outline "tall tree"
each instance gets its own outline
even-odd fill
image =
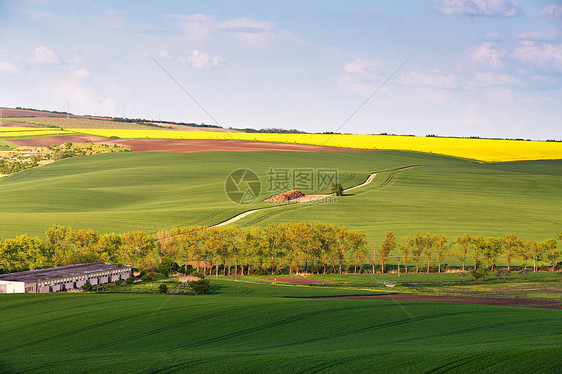
[[[415,237],[413,236],[406,236],[402,238],[402,243],[400,246],[400,251],[402,252],[402,256],[404,261],[405,273],[409,272],[408,271],[408,261],[410,257],[410,254],[414,251],[415,243]]]
[[[385,236],[380,249],[379,250],[379,257],[381,268],[381,272],[384,273],[385,271],[386,262],[391,253],[396,249],[396,237],[393,231],[388,231]]]
[[[424,234],[418,233],[414,238],[414,245],[412,249],[412,253],[416,266],[416,273],[419,273],[419,261],[422,255],[426,245],[426,238]]]
[[[471,257],[473,258],[474,268],[475,269],[477,269],[479,264],[480,264],[480,259],[481,257],[484,253],[486,249],[487,245],[486,239],[483,236],[479,235],[473,238],[473,241]]]
[[[536,263],[537,243],[531,239],[527,239],[520,253],[520,258],[523,259],[524,263],[524,267],[525,271],[527,268],[527,264],[529,259],[533,259],[534,260],[534,264],[533,268],[535,272],[536,270]]]
[[[135,263],[139,262],[153,250],[155,246],[154,240],[152,236],[148,235],[141,231],[133,231],[122,234],[122,246],[121,244],[120,252],[125,260],[130,263],[134,269]]]
[[[506,255],[507,265],[508,269],[506,270],[510,271],[510,263],[512,258],[518,254],[519,254],[523,245],[522,241],[514,234],[506,234],[502,240],[504,251]]]
[[[498,257],[502,252],[503,248],[502,239],[500,238],[490,237],[486,239],[483,255],[486,262],[486,268],[489,268],[491,264],[491,270],[494,271],[496,261]]]
[[[430,272],[430,266],[434,249],[437,245],[439,239],[438,235],[427,233],[425,239],[425,246],[423,251],[426,256],[427,262],[426,274]]]
[[[556,267],[557,261],[561,254],[561,251],[557,249],[557,243],[556,239],[552,238],[548,239],[543,242],[542,247],[543,247],[547,257],[551,263],[551,271],[555,271]]]
[[[449,254],[449,248],[447,245],[448,239],[443,234],[439,234],[437,235],[436,244],[436,251],[438,263],[438,271],[440,274],[441,270],[441,266],[442,260],[446,258]]]
[[[459,259],[462,263],[462,271],[465,271],[465,264],[467,255],[473,245],[473,239],[470,234],[465,234],[456,238],[454,243],[457,245],[458,251],[459,251],[457,255]]]
[[[361,267],[365,260],[367,255],[366,244],[367,241],[365,233],[361,231],[352,231],[348,233],[349,237],[349,243],[351,246],[351,250],[353,255],[354,263],[354,273],[357,273],[357,268]]]
[[[55,266],[62,265],[66,263],[67,256],[67,252],[72,239],[72,234],[73,232],[71,227],[55,225],[53,225],[45,233],[47,241],[47,247],[49,254],[53,260]]]

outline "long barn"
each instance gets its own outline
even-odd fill
[[[66,291],[79,288],[88,282],[94,286],[114,282],[118,280],[125,280],[132,276],[132,266],[121,266],[99,262],[94,263],[76,264],[50,268],[40,269],[0,275],[0,293],[45,293]]]

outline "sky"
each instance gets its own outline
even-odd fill
[[[134,1],[0,0],[0,107],[28,107],[84,114],[202,123],[239,128],[294,128],[311,132],[376,133],[453,136],[471,136],[534,139],[562,139],[562,0],[543,0],[291,1]]]

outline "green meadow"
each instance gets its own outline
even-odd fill
[[[274,207],[250,215],[236,222],[241,227],[302,220],[327,222],[363,230],[368,234],[370,244],[374,240],[380,243],[386,231],[393,230],[399,236],[420,232],[442,233],[451,238],[466,233],[496,236],[514,233],[525,239],[543,240],[554,236],[560,231],[562,204],[562,160],[500,163],[483,163],[435,155],[398,151],[372,151],[343,153],[257,152],[181,154],[141,152],[90,156],[67,159],[0,179],[0,236],[5,238],[23,234],[36,235],[42,238],[48,227],[54,224],[69,225],[76,229],[90,228],[105,232],[123,232],[131,230],[142,230],[153,233],[162,228],[183,225],[211,225],[219,223],[247,210]],[[275,192],[268,190],[268,170],[284,168],[327,168],[337,168],[344,188],[360,184],[373,172],[378,173],[371,184],[354,190],[330,204],[306,203],[277,206],[262,201]],[[225,196],[224,185],[227,174],[238,168],[248,168],[258,172],[262,182],[262,193],[254,203],[243,205],[234,204]]]
[[[2,315],[0,353],[0,371],[10,373],[104,373],[117,370],[124,373],[223,372],[255,373],[318,372],[448,372],[522,372],[553,373],[560,368],[562,322],[559,310],[460,304],[330,299],[310,299],[304,297],[349,294],[347,290],[234,282],[227,280],[212,280],[218,285],[212,294],[205,296],[138,294],[15,294],[0,296],[0,311]]]

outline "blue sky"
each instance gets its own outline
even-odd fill
[[[379,88],[377,94],[341,128],[340,132],[497,137],[562,140],[562,1],[516,0],[320,1],[22,1],[0,0],[0,106],[22,106],[65,111],[69,102],[71,113],[122,116],[168,120],[218,124],[225,127],[294,128],[317,132],[337,130],[358,107]],[[215,120],[202,110],[167,73],[198,101]],[[383,83],[409,58],[408,62],[383,86]]]

